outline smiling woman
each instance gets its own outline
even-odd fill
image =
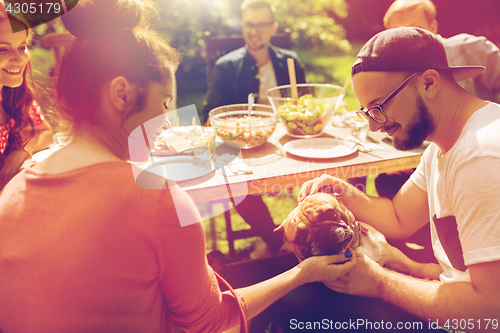
[[[31,154],[47,147],[52,141],[52,131],[45,121],[40,108],[33,98],[32,89],[26,79],[26,73],[31,71],[30,59],[28,51],[28,39],[27,25],[19,18],[7,13],[4,5],[0,3],[0,86],[1,90],[0,99],[0,190],[18,172],[23,161]],[[21,32],[12,33],[12,26]]]

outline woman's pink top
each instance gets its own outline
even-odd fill
[[[213,272],[206,260],[204,228],[201,222],[180,228],[177,213],[197,221],[202,220],[191,198],[176,185],[160,190],[144,189],[135,184],[131,164],[123,162],[105,162],[58,174],[47,174],[29,167],[11,180],[0,195],[0,329],[4,332],[172,332],[174,323],[189,332],[217,332],[239,323],[239,304],[231,293],[221,293]],[[148,175],[143,183],[165,181],[156,175]],[[185,206],[174,206],[171,196],[181,199]],[[239,296],[239,301],[246,311],[245,302]]]
[[[15,125],[14,119],[10,119],[10,120],[0,125],[0,153],[2,153],[6,150],[8,142],[10,132],[11,128]],[[35,125],[41,125],[45,120],[45,118],[40,107],[34,100],[30,110],[30,115],[35,123]]]

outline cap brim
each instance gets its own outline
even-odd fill
[[[449,72],[454,78],[456,82],[462,81],[469,78],[479,74],[483,72],[485,68],[482,66],[462,66],[458,67],[449,67],[441,70]]]

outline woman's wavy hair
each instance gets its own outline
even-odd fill
[[[23,74],[23,83],[18,87],[14,88],[3,86],[1,90],[2,98],[2,105],[6,114],[9,118],[14,120],[14,125],[10,130],[7,146],[4,152],[0,154],[0,170],[4,165],[6,156],[14,150],[21,148],[25,149],[26,144],[34,137],[35,132],[34,128],[35,124],[30,115],[30,111],[34,100],[34,90],[29,82],[32,82],[31,62],[29,60]],[[29,35],[28,25],[23,18],[7,12],[3,3],[0,3],[0,21],[5,20],[16,21],[25,26],[27,35]],[[30,78],[30,81],[27,80],[27,74]]]

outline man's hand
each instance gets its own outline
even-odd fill
[[[370,258],[362,254],[354,254],[356,266],[348,273],[334,280],[324,281],[325,285],[334,291],[346,294],[367,297],[378,297],[380,293],[380,282],[385,273],[384,269]]]
[[[317,256],[310,257],[300,262],[296,267],[300,269],[300,272],[303,283],[307,283],[321,281],[332,281],[348,273],[354,269],[356,265],[356,259],[353,251],[349,248],[350,253],[353,253],[353,256],[348,258],[344,254]]]

